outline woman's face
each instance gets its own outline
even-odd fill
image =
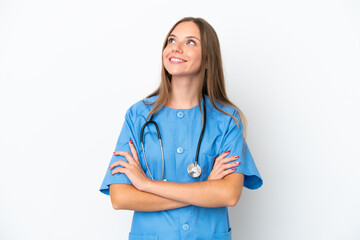
[[[201,61],[201,45],[200,32],[197,26],[194,22],[189,21],[178,24],[169,36],[166,47],[163,51],[163,61],[165,69],[173,76],[194,76],[198,75],[200,71]]]

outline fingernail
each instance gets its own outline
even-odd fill
[[[133,144],[132,140],[131,139],[128,141],[132,144]]]
[[[233,171],[236,169],[234,168],[230,169]]]
[[[229,153],[231,151],[229,150],[224,153]]]
[[[241,162],[236,162],[237,165],[241,164],[239,163]]]
[[[115,152],[112,153],[115,154]]]
[[[238,159],[239,157],[240,156],[235,156],[235,159]]]

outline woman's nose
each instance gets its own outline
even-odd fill
[[[182,49],[181,45],[178,43],[176,43],[172,45],[172,52],[178,52],[182,53],[183,50]]]

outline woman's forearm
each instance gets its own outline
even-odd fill
[[[190,204],[185,203],[169,199],[150,193],[141,191],[137,189],[132,185],[128,184],[110,184],[110,195],[113,208],[117,210],[122,209],[138,211],[143,211],[147,212],[160,211],[179,208],[182,207],[189,206]]]
[[[232,207],[236,205],[239,200],[241,195],[244,175],[240,174],[231,174],[222,179],[205,181],[200,182],[180,183],[167,181],[167,182],[162,181],[150,180],[146,186],[142,190],[171,200],[182,202],[201,207],[221,207],[228,206]]]

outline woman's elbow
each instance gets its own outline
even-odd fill
[[[239,201],[242,193],[243,187],[244,175],[239,173],[235,173],[237,174],[231,174],[225,177],[226,181],[226,186],[228,186],[227,191],[228,189],[229,195],[227,196],[228,198],[228,206],[231,207],[235,207]]]
[[[120,190],[120,189],[118,188],[123,187],[115,184],[114,185],[110,185],[109,193],[111,201],[111,202],[113,209],[118,210],[125,209],[125,207],[123,203],[124,201],[118,196],[122,196],[122,194],[119,194]]]
[[[110,197],[112,206],[114,210],[120,210],[121,208],[120,204],[119,203],[118,198],[117,200],[115,196],[114,195],[116,194],[111,194],[110,192]]]
[[[241,196],[241,190],[239,191],[234,192],[236,193],[231,194],[231,196],[229,198],[230,200],[228,204],[228,207],[235,207],[239,201]]]
[[[110,197],[111,199],[111,203],[114,210],[120,210],[121,208],[117,201],[112,197]]]

